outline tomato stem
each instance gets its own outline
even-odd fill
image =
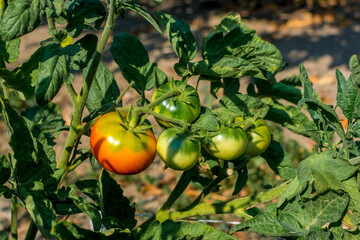
[[[89,68],[88,74],[87,74],[80,93],[76,98],[74,102],[73,111],[73,115],[70,130],[62,153],[60,159],[58,163],[58,168],[64,169],[64,175],[62,178],[62,180],[68,171],[68,162],[73,151],[74,145],[78,139],[83,135],[84,129],[81,123],[82,116],[88,96],[90,88],[96,74],[97,69],[99,65],[108,40],[114,27],[115,21],[115,0],[110,0],[109,7],[109,11],[105,26],[94,57]]]
[[[11,198],[11,238],[14,240],[18,239],[18,230],[17,232],[18,226],[18,208],[17,197],[13,195]]]
[[[124,96],[130,89],[135,83],[135,81],[131,81],[130,83],[124,90],[117,99],[115,103],[115,107],[118,105]]]

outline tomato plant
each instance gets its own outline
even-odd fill
[[[173,169],[182,171],[187,170],[193,167],[199,160],[201,147],[200,142],[196,139],[192,139],[185,134],[187,133],[182,133],[178,129],[174,128],[170,128],[161,133],[158,139],[157,146],[157,151],[160,157],[165,164],[169,167]]]
[[[167,83],[156,89],[150,101],[154,101],[165,94],[171,90],[176,89],[180,90],[181,94],[173,98],[169,98],[164,100],[160,103],[155,106],[153,110],[157,113],[173,118],[186,121],[189,123],[193,122],[198,116],[200,112],[201,107],[199,97],[197,91],[191,86],[181,81],[171,81]],[[163,126],[167,128],[171,126],[168,122],[157,119]]]
[[[156,154],[156,140],[154,135],[149,128],[145,133],[133,131],[125,128],[123,123],[117,112],[111,112],[104,115],[98,120],[97,120],[92,129],[90,137],[90,143],[92,152],[94,156],[103,167],[108,170],[117,174],[128,175],[136,174],[148,168],[154,159]]]
[[[245,231],[286,239],[359,239],[360,233],[359,175],[360,151],[358,140],[360,136],[360,64],[356,54],[350,58],[349,67],[352,74],[347,79],[338,69],[335,75],[338,83],[335,106],[324,103],[313,87],[304,66],[300,63],[298,75],[282,78],[277,74],[287,67],[278,48],[264,40],[243,22],[238,14],[229,14],[200,41],[195,38],[189,25],[183,20],[162,12],[149,13],[141,6],[132,1],[106,0],[36,0],[32,1],[0,0],[0,98],[1,118],[8,130],[8,151],[0,154],[0,198],[11,203],[11,224],[0,229],[0,239],[18,239],[18,228],[28,229],[24,239],[31,240],[36,238],[38,233],[45,239],[234,239],[233,233]],[[152,174],[153,179],[162,179],[172,168],[183,171],[174,173],[177,179],[174,187],[168,184],[157,209],[144,209],[153,215],[138,225],[137,220],[142,212],[141,204],[130,203],[119,183],[127,180],[124,176],[107,173],[133,174],[144,170],[154,159],[156,149],[169,169]],[[158,64],[150,61],[146,48],[136,36],[125,31],[118,33],[114,29],[123,26],[122,17],[131,16],[127,11],[133,11],[143,17],[161,34],[165,33],[178,58],[171,81]],[[283,146],[282,132],[284,128],[309,139],[315,144],[311,153],[295,165],[291,156]],[[48,27],[49,37],[38,44],[36,49],[26,61],[19,62],[20,46],[24,35],[37,30],[40,25]],[[239,221],[230,231],[194,221],[196,216],[220,217],[224,213]],[[148,121],[154,118],[168,130],[161,132],[157,145]],[[71,122],[63,120],[64,105],[55,101],[67,97],[72,104]],[[194,196],[180,208],[176,204],[189,186],[196,189]],[[125,81],[119,84],[108,67],[112,60],[116,63]],[[271,138],[269,129],[259,120],[246,124],[249,119],[263,118],[281,133]],[[79,225],[69,217],[81,213],[87,216],[92,226]],[[86,174],[79,177],[74,171],[85,162],[93,178]],[[254,181],[258,183],[254,194],[241,190]],[[199,92],[211,96],[205,107],[199,100]],[[231,121],[242,116],[248,116],[242,128]],[[134,92],[134,102],[122,101],[131,88]],[[100,171],[90,165],[94,156],[104,168]],[[22,227],[19,211],[26,212],[27,228]],[[145,179],[134,175],[140,190]],[[260,168],[268,175],[264,178],[252,179],[259,174]],[[63,87],[67,95],[56,98]],[[109,50],[109,54],[103,62],[104,50]],[[232,196],[228,192],[226,188],[233,188]],[[196,88],[189,85],[188,81],[195,83]],[[153,92],[152,100],[147,98]],[[204,84],[204,89],[197,88]]]
[[[248,138],[245,131],[239,127],[234,128],[230,127],[222,126],[218,134],[210,139],[210,141],[205,146],[206,151],[213,156],[223,160],[233,160],[240,157],[244,152],[248,144]]]

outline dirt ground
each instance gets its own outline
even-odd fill
[[[275,8],[262,9],[257,12],[249,11],[233,4],[233,1],[186,1],[164,0],[161,6],[145,5],[150,11],[161,10],[183,19],[189,24],[198,42],[198,49],[200,49],[202,38],[230,12],[240,12],[244,22],[257,31],[259,35],[279,48],[283,55],[285,61],[289,63],[289,67],[278,75],[280,79],[298,73],[298,65],[303,62],[315,87],[325,104],[335,104],[336,98],[336,86],[335,69],[339,68],[347,78],[350,74],[347,65],[352,54],[360,54],[360,17],[358,3],[344,8],[336,8],[325,11],[310,11],[305,8],[294,10],[283,9],[279,11]],[[131,201],[139,202],[148,214],[154,211],[165,199],[166,195],[160,187],[167,185],[170,189],[179,174],[159,171],[162,166],[159,159],[156,159],[154,164],[144,173],[130,179],[117,178],[123,189],[126,196],[130,196]],[[151,62],[155,62],[169,77],[176,74],[172,68],[178,59],[166,37],[161,35],[142,19],[130,13],[128,19],[118,19],[114,35],[125,31],[136,35],[148,50]],[[8,67],[14,67],[22,63],[37,49],[39,42],[48,38],[47,25],[42,25],[34,32],[22,37],[21,54],[18,62]],[[126,87],[127,83],[122,77],[117,65],[113,61],[108,47],[104,55],[103,60],[114,74],[121,91]],[[10,201],[0,198],[0,230],[8,230],[10,225]],[[69,123],[71,116],[72,104],[63,88],[55,100],[63,110],[64,119]],[[72,178],[96,177],[96,172],[90,164],[84,163],[78,170]],[[19,239],[24,239],[28,224],[28,216],[21,210],[19,216]],[[7,148],[7,133],[4,127],[0,125],[0,133],[4,143],[0,147],[0,152],[5,152]],[[89,227],[89,221],[85,216],[79,215],[70,218],[85,227]],[[131,90],[124,98],[126,104],[134,102],[138,96]],[[288,138],[295,138],[300,141],[306,146],[310,147],[312,143],[308,139],[303,139],[288,133]],[[63,134],[57,140],[59,146],[56,148],[58,156],[67,135]],[[203,100],[208,93],[208,87],[205,83],[201,88],[200,96]],[[147,183],[149,175],[157,179],[157,186]],[[74,88],[80,89],[82,76],[76,76],[77,83]],[[256,236],[248,235],[246,239],[256,239]],[[83,143],[87,146],[88,139],[84,138]],[[144,183],[139,187],[138,180]]]

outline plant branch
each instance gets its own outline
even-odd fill
[[[88,96],[89,92],[91,86],[102,57],[107,42],[114,27],[115,21],[115,0],[110,0],[109,7],[109,11],[104,30],[97,48],[97,50],[93,59],[87,75],[83,84],[81,91],[74,104],[73,115],[71,126],[63,151],[58,164],[58,168],[65,169],[64,174],[67,175],[68,162],[73,151],[74,144],[81,136],[83,132],[82,123],[81,125],[82,116]]]
[[[17,197],[13,195],[11,198],[11,236],[12,240],[14,240],[18,239],[18,231],[17,233],[18,225],[18,208]]]
[[[75,90],[72,84],[65,84],[66,86],[67,92],[68,92],[71,99],[74,105],[77,101],[77,99],[78,95]]]

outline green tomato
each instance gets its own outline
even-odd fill
[[[201,106],[198,93],[192,86],[188,85],[183,85],[183,81],[176,81],[167,83],[158,88],[154,93],[151,100],[152,102],[162,96],[169,91],[173,89],[178,89],[182,92],[180,95],[167,99],[156,105],[153,109],[154,112],[161,114],[165,116],[181,120],[185,120],[189,123],[193,122],[200,114]],[[157,120],[160,124],[167,128],[172,126],[168,123],[157,118]]]
[[[170,128],[161,133],[158,139],[157,144],[157,150],[158,154],[164,163],[169,167],[173,169],[182,171],[187,170],[191,168],[198,162],[200,155],[201,147],[200,142],[196,139],[191,139],[182,134],[178,129],[174,128]]]
[[[239,127],[235,128],[222,126],[219,133],[215,136],[211,138],[209,143],[204,146],[206,151],[213,156],[220,159],[225,160],[231,160],[235,159],[239,157],[243,154],[248,143],[248,139],[247,135],[243,129]]]
[[[268,127],[262,119],[258,119],[254,121],[255,128],[251,129],[250,132],[249,142],[246,148],[244,153],[250,156],[251,157],[255,157],[261,155],[268,147],[271,141],[271,135],[269,127]]]

